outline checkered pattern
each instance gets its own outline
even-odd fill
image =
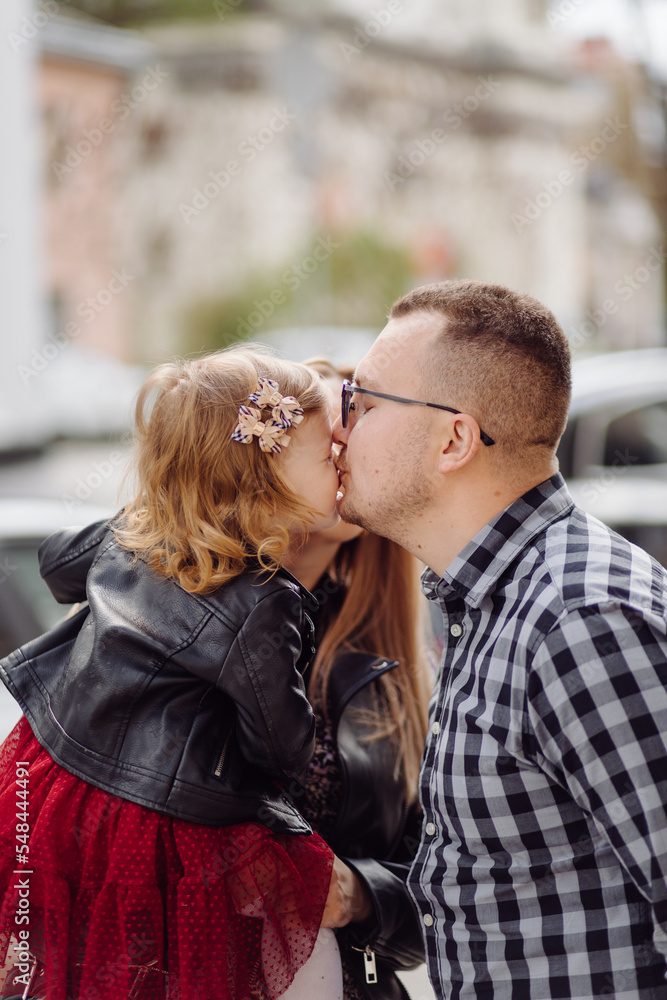
[[[446,641],[441,675],[433,699],[422,775],[423,837],[410,877],[410,889],[424,921],[430,975],[439,998],[477,997],[486,1000],[548,1000],[558,998],[667,999],[667,571],[643,552],[573,505],[562,478],[557,475],[519,499],[480,532],[440,578],[428,569],[422,582],[428,597],[439,602],[444,615]]]

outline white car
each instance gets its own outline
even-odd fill
[[[586,510],[650,553],[667,566],[667,349],[646,349],[593,356],[575,361],[573,368],[573,396],[567,428],[558,449],[560,467],[575,501]]]
[[[667,348],[619,352],[588,357],[574,362],[573,369],[573,396],[567,428],[558,450],[561,469],[566,479],[595,477],[604,469],[625,468],[631,478],[667,479]]]

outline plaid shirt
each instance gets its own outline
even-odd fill
[[[422,773],[423,836],[410,876],[411,891],[423,920],[430,975],[438,997],[473,997],[497,1000],[549,1000],[555,998],[667,999],[667,571],[642,551],[575,507],[559,474],[527,493],[494,519],[465,548],[441,578],[428,569],[422,582],[427,596],[441,605],[447,636],[440,679],[433,699]]]

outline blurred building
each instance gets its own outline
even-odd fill
[[[533,293],[555,310],[577,349],[649,345],[664,339],[660,228],[638,180],[627,167],[635,136],[632,102],[642,84],[628,73],[619,91],[619,69],[586,62],[547,26],[544,0],[429,0],[418,4],[389,0],[370,16],[365,3],[341,0],[318,7],[287,1],[271,15],[238,15],[234,0],[215,0],[216,22],[144,31],[145,49],[131,34],[57,18],[44,34],[43,82],[49,179],[50,281],[60,326],[78,317],[89,295],[109,302],[89,323],[80,323],[82,338],[116,356],[151,361],[182,350],[183,325],[196,302],[232,292],[254,273],[288,267],[273,291],[277,300],[289,283],[307,296],[309,273],[361,229],[410,249],[411,284],[457,275],[493,281]],[[240,317],[230,336],[257,327],[249,316]],[[74,151],[70,170],[56,169],[69,149]],[[113,275],[124,287],[112,295],[106,290]],[[259,304],[270,317],[271,298]]]
[[[52,333],[91,350],[127,361],[136,354],[130,338],[134,323],[134,277],[127,267],[126,241],[129,235],[125,207],[128,169],[128,134],[121,125],[139,103],[130,96],[133,88],[140,87],[141,69],[149,59],[152,49],[135,35],[77,18],[52,18],[42,29],[40,88],[44,126],[44,170],[46,195],[47,291],[50,305]]]

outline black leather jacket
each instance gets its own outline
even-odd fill
[[[408,807],[402,780],[394,776],[395,754],[390,740],[367,742],[361,738],[358,710],[371,710],[373,706],[373,686],[383,672],[395,668],[396,663],[362,653],[347,653],[338,658],[330,675],[329,700],[334,737],[341,765],[342,795],[340,810],[326,839],[337,855],[356,871],[370,894],[374,912],[365,922],[350,924],[337,932],[341,951],[346,954],[350,970],[367,1000],[406,1000],[407,994],[394,971],[412,969],[424,962],[424,946],[420,923],[406,886],[408,871],[420,837],[421,814],[418,804]],[[363,952],[373,952],[377,976],[376,984],[367,983]]]
[[[20,704],[40,741],[64,767],[101,788],[183,818],[216,824],[258,819],[277,831],[310,832],[310,827],[298,812],[301,772],[311,754],[314,728],[300,673],[313,653],[310,614],[317,615],[317,602],[293,577],[282,571],[260,587],[251,573],[207,597],[188,594],[177,585],[152,574],[141,561],[134,563],[114,541],[105,523],[79,530],[65,530],[48,539],[39,551],[42,574],[61,603],[89,600],[90,609],[0,661],[0,675]],[[394,755],[390,741],[363,742],[355,709],[371,708],[374,682],[396,664],[367,654],[349,653],[338,659],[330,680],[329,703],[342,772],[342,805],[328,839],[333,849],[363,880],[373,900],[373,914],[363,923],[350,924],[338,932],[341,949],[354,956],[354,975],[368,1000],[403,1000],[408,996],[393,970],[414,968],[425,960],[420,924],[406,887],[407,872],[419,838],[419,806],[408,808],[401,781],[394,778]],[[257,657],[270,656],[290,680],[273,691],[274,674]],[[363,952],[374,952],[378,983],[366,983]],[[250,628],[265,632],[265,647],[246,649],[244,636]],[[128,697],[128,680],[133,680],[137,648],[146,666]]]
[[[89,601],[83,624],[67,622],[0,661],[0,675],[26,715],[37,738],[55,760],[72,773],[113,794],[185,820],[216,826],[259,820],[279,833],[312,833],[283,787],[303,771],[313,753],[315,724],[301,674],[312,655],[313,627],[304,609],[313,599],[293,577],[281,570],[270,580],[248,571],[208,596],[188,593],[172,580],[158,575],[118,545],[106,521],[82,529],[64,529],[43,542],[39,553],[41,573],[60,603]]]

